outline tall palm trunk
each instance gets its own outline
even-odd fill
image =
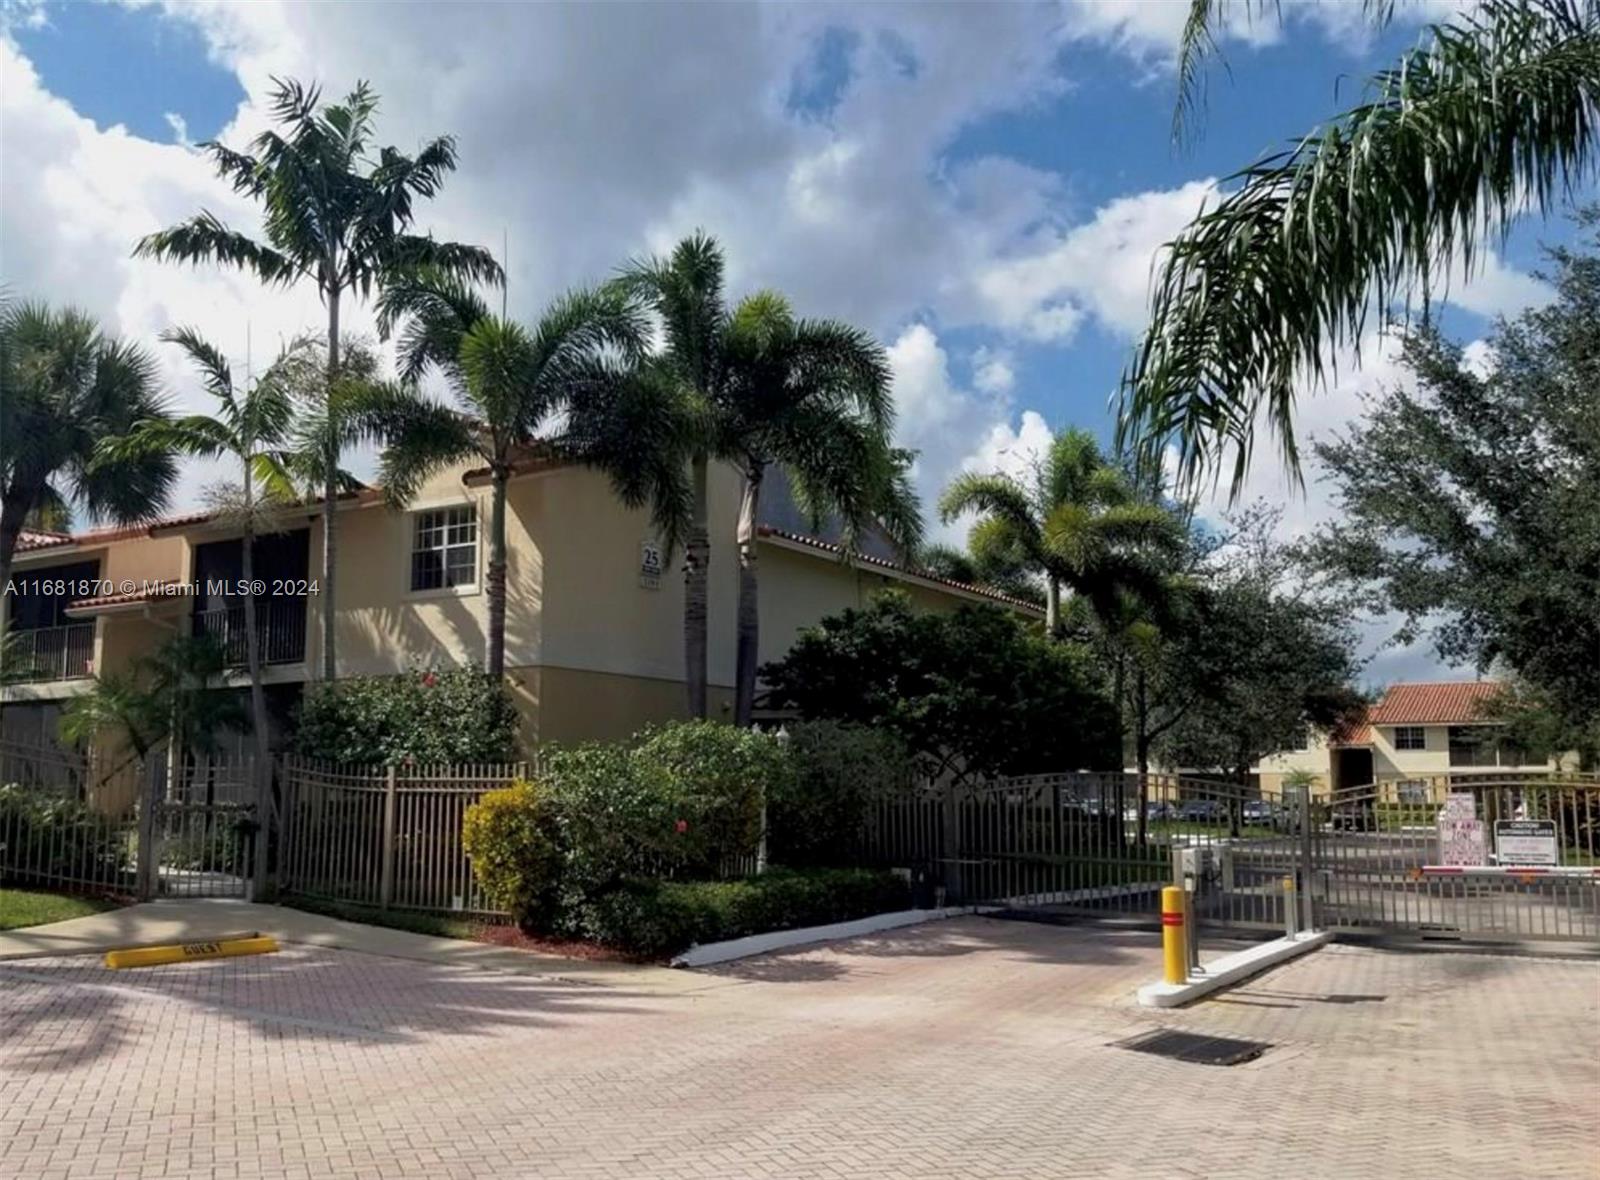
[[[1061,588],[1059,579],[1053,575],[1046,575],[1046,635],[1052,639],[1058,638],[1060,633]]]
[[[6,491],[4,502],[0,504],[0,642],[5,638],[10,626],[8,606],[12,598],[4,593],[10,582],[14,554],[26,515],[26,509],[14,485]],[[0,699],[0,710],[5,703]]]
[[[322,643],[322,678],[330,683],[336,679],[336,603],[335,594],[337,482],[337,444],[332,437],[332,406],[333,386],[340,362],[339,334],[340,324],[339,290],[336,285],[327,288],[328,322],[328,377],[326,395],[330,400],[327,412],[330,435],[328,443],[330,453],[324,456],[325,469],[322,502],[322,557],[321,580]]]
[[[759,646],[759,597],[757,555],[757,527],[760,495],[765,463],[759,459],[752,458],[748,461],[744,475],[736,534],[739,560],[736,672],[735,725],[748,728],[752,721]]]
[[[241,574],[245,587],[243,610],[246,635],[247,668],[250,684],[251,710],[255,757],[252,777],[258,792],[257,800],[258,812],[266,813],[265,801],[260,795],[265,781],[270,758],[267,714],[261,674],[260,636],[257,627],[257,606],[252,584],[254,580],[253,546],[254,538],[252,473],[247,459],[245,466],[244,493],[245,522],[242,539]]]
[[[708,458],[703,453],[695,456],[692,465],[692,498],[691,519],[685,549],[685,612],[684,616],[685,676],[690,718],[704,718],[707,714],[707,645],[709,541],[708,514]]]
[[[487,575],[488,621],[486,664],[487,671],[497,682],[504,675],[507,564],[506,529],[506,505],[509,468],[497,462],[493,469],[490,545]]]

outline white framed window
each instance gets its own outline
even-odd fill
[[[1396,750],[1426,750],[1425,728],[1421,726],[1396,726],[1393,731],[1394,735],[1393,745]]]
[[[478,525],[475,505],[464,505],[422,511],[415,514],[410,569],[410,590],[414,592],[469,587],[476,585],[478,568]]]

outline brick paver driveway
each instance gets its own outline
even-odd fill
[[[575,983],[300,947],[272,956],[113,973],[84,958],[0,963],[0,1173],[6,1177],[661,1176],[1579,1177],[1600,1175],[1600,968],[1595,963],[1332,947],[1188,1012],[1156,1014],[1132,1008],[1128,992],[1157,969],[1152,935],[965,919],[699,973],[639,973],[636,983]],[[1228,1069],[1166,1061],[1107,1044],[1158,1024],[1268,1040],[1275,1046],[1256,1061]]]

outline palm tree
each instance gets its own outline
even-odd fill
[[[371,417],[388,441],[380,470],[387,497],[397,506],[410,501],[428,475],[442,467],[468,459],[481,459],[490,471],[492,491],[487,579],[488,624],[485,669],[498,680],[504,673],[507,559],[506,546],[507,487],[518,456],[540,440],[540,430],[553,415],[580,400],[623,382],[643,351],[644,326],[636,309],[618,291],[576,291],[556,301],[531,330],[490,314],[482,298],[466,285],[443,273],[418,271],[388,286],[380,298],[380,327],[385,334],[402,325],[397,347],[401,377],[412,384],[432,367],[444,373],[463,409],[388,393]]]
[[[260,531],[274,527],[275,509],[292,496],[292,483],[282,463],[281,449],[293,421],[295,387],[315,353],[315,343],[305,338],[288,344],[264,374],[244,390],[236,390],[227,358],[190,327],[164,333],[163,340],[180,346],[199,371],[205,388],[218,402],[217,413],[141,423],[126,440],[104,448],[113,459],[123,454],[180,452],[202,458],[228,457],[238,464],[240,483],[213,489],[211,496],[224,520],[236,522],[241,531],[241,573],[244,622],[257,781],[260,786],[269,764],[268,720],[261,674],[261,637],[257,629],[256,595],[249,589],[254,580],[254,540]]]
[[[153,361],[141,348],[104,336],[89,315],[72,309],[52,310],[41,303],[0,304],[0,513],[0,591],[9,583],[16,546],[25,524],[37,527],[62,521],[74,502],[90,515],[128,524],[150,519],[164,508],[178,470],[171,451],[147,451],[110,463],[94,462],[100,443],[125,435],[143,420],[161,420],[165,415]]]
[[[736,535],[739,560],[734,724],[747,727],[752,721],[759,643],[758,524],[763,480],[774,466],[786,472],[798,506],[818,524],[826,520],[840,527],[844,549],[852,550],[863,527],[877,525],[905,552],[915,552],[921,533],[920,510],[906,474],[909,457],[890,447],[893,412],[888,363],[882,347],[865,333],[839,322],[796,320],[783,297],[766,291],[743,299],[731,315],[722,340],[724,381],[712,402],[706,451],[736,466],[742,483]]]
[[[1542,212],[1593,176],[1600,131],[1600,4],[1593,0],[1488,0],[1449,22],[1437,24],[1391,68],[1370,79],[1362,102],[1284,151],[1260,160],[1232,178],[1239,184],[1170,243],[1155,280],[1150,327],[1124,378],[1118,437],[1151,461],[1175,441],[1185,477],[1218,470],[1232,450],[1232,490],[1237,494],[1250,462],[1259,419],[1264,418],[1290,470],[1298,474],[1298,451],[1292,423],[1296,387],[1304,377],[1321,380],[1328,348],[1359,341],[1370,309],[1384,316],[1399,297],[1427,291],[1442,261],[1454,257],[1468,264],[1530,204]],[[1182,49],[1180,114],[1194,103],[1200,61],[1211,48],[1219,0],[1193,0]],[[1365,0],[1368,12],[1385,21],[1393,0]]]
[[[925,545],[917,555],[916,564],[921,570],[937,578],[986,588],[1040,607],[1045,606],[1045,593],[1030,570],[1026,556],[1012,542],[1003,522],[988,517],[975,524],[969,532],[967,549],[940,543]]]
[[[671,423],[657,428],[666,447],[683,446],[690,474],[688,489],[680,490],[669,470],[678,460],[669,448],[667,461],[648,460],[648,469],[656,473],[657,515],[683,534],[685,590],[684,638],[686,687],[690,717],[707,716],[707,634],[710,545],[708,519],[709,434],[702,421],[719,394],[725,376],[722,342],[730,318],[723,295],[724,260],[720,245],[708,235],[698,232],[680,242],[669,257],[637,260],[629,264],[617,280],[618,288],[645,302],[660,319],[666,340],[662,356],[634,387],[637,395],[633,418],[639,422]],[[623,432],[590,426],[591,433],[617,439]],[[625,480],[627,468],[620,464],[612,468]]]
[[[217,142],[203,143],[221,177],[264,207],[265,243],[233,230],[207,211],[140,240],[134,255],[196,263],[206,259],[249,270],[270,285],[312,280],[326,307],[328,388],[337,386],[341,367],[340,334],[341,298],[346,291],[365,296],[391,274],[423,266],[460,278],[484,282],[503,282],[502,270],[489,253],[479,248],[411,233],[414,198],[433,198],[457,163],[454,138],[436,137],[411,158],[390,147],[368,150],[378,98],[363,81],[342,102],[319,107],[320,89],[277,79],[270,110],[280,130],[265,130],[251,143],[253,154],[234,151]],[[323,462],[322,643],[323,679],[336,678],[335,625],[336,510],[338,453],[330,449]]]
[[[1046,595],[1046,631],[1053,636],[1061,635],[1063,587],[1085,600],[1096,614],[1107,618],[1120,609],[1121,596],[1156,593],[1159,579],[1143,551],[1153,542],[1159,546],[1173,533],[1172,517],[1157,505],[1140,501],[1121,470],[1107,462],[1092,435],[1082,429],[1069,429],[1056,436],[1027,484],[1007,475],[970,473],[955,479],[939,501],[940,514],[947,523],[969,510],[980,513],[971,543],[982,551],[1012,554],[1013,566],[1027,568],[1044,580]]]
[[[228,667],[223,645],[212,635],[174,636],[154,652],[138,660],[127,672],[96,675],[87,691],[68,700],[60,724],[62,738],[73,743],[86,742],[106,733],[115,734],[134,756],[142,759],[161,743],[168,742],[172,751],[216,752],[222,732],[243,729],[249,720],[234,695],[219,690]]]

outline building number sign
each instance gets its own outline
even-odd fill
[[[659,591],[664,563],[662,547],[656,540],[646,539],[640,545],[639,583],[642,588]]]

